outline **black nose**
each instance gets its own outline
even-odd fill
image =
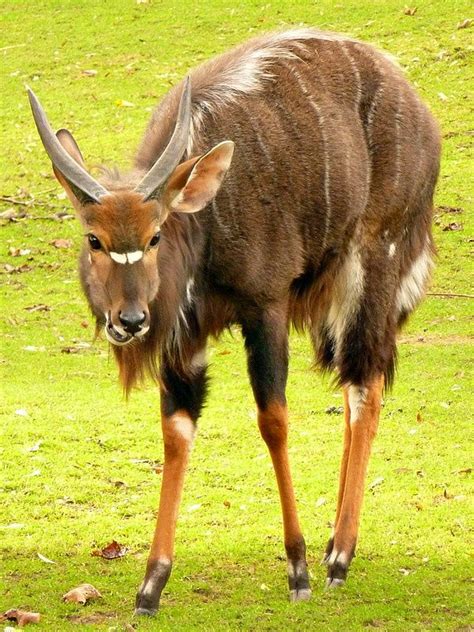
[[[119,319],[124,328],[127,333],[134,334],[140,331],[144,322],[145,322],[146,316],[145,312],[127,311],[121,311],[119,314]]]

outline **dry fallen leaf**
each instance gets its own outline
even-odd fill
[[[324,505],[328,501],[323,497],[321,497],[316,501],[315,506],[317,508]]]
[[[82,584],[63,595],[63,601],[68,602],[79,603],[83,605],[86,604],[87,601],[102,597],[101,593],[93,586],[90,584]]]
[[[48,305],[44,304],[40,303],[42,304],[38,304],[31,306],[23,308],[28,312],[32,313],[40,311],[50,311],[51,309]]]
[[[71,239],[67,239],[59,238],[60,239],[55,239],[51,242],[50,242],[55,248],[60,249],[66,249],[70,248],[73,244],[73,242]]]
[[[55,564],[57,563],[50,559],[38,552],[37,551],[37,555],[40,560],[46,563],[51,564]]]
[[[97,70],[91,69],[84,69],[86,70],[82,70],[81,74],[85,76],[92,77],[96,76],[98,72]]]
[[[24,256],[31,254],[31,249],[26,248],[22,249],[23,248],[10,247],[8,251],[8,254],[13,257]]]
[[[459,223],[455,222],[451,222],[442,229],[444,231],[459,231],[463,230],[463,225]]]
[[[411,7],[405,6],[403,10],[403,13],[408,16],[413,16],[415,15],[417,11],[417,7]]]
[[[399,571],[402,575],[407,576],[413,572],[412,570],[404,568],[400,568]]]
[[[471,26],[473,22],[473,19],[464,19],[464,20],[457,24],[457,30],[467,28]]]
[[[19,627],[23,627],[30,623],[39,623],[40,619],[40,614],[31,612],[24,611],[17,609],[12,609],[3,613],[3,615],[0,615],[0,620],[16,621]]]
[[[91,344],[86,342],[79,342],[71,346],[62,347],[61,349],[61,353],[74,354],[78,353],[80,352],[91,348]]]
[[[91,552],[92,556],[96,556],[104,558],[110,560],[119,558],[124,556],[130,550],[126,547],[117,542],[118,541],[113,540],[110,544],[101,549],[96,549]]]
[[[27,452],[37,452],[40,448],[42,444],[42,441],[40,440],[32,446],[26,449]]]
[[[384,482],[384,478],[382,477],[377,477],[368,487],[368,489],[372,490],[373,489],[378,486],[379,486]]]
[[[126,100],[121,100],[121,99],[116,101],[116,105],[119,107],[135,107],[135,104]]]

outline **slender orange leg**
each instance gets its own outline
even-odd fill
[[[287,406],[274,401],[263,410],[259,410],[258,421],[260,432],[269,449],[276,477],[282,510],[285,546],[288,560],[288,577],[291,601],[297,601],[308,600],[311,596],[305,556],[306,548],[298,520],[296,503],[290,469],[287,444],[288,426]]]
[[[342,462],[338,508],[334,535],[331,548],[327,555],[326,560],[328,567],[327,586],[336,586],[344,582],[350,562],[354,554],[357,538],[366,474],[372,443],[377,431],[384,380],[381,376],[372,381],[367,387],[348,386],[345,390],[346,419],[349,410],[349,426],[346,425],[345,438],[345,448]],[[346,456],[347,439],[351,443]],[[341,488],[343,484],[343,490],[341,499]]]
[[[343,451],[340,468],[339,486],[337,503],[336,516],[334,524],[335,526],[337,524],[343,500],[346,481],[347,466],[349,458],[351,438],[350,412],[347,389],[344,386],[343,390],[344,404],[344,430]],[[326,563],[332,551],[334,538],[334,529],[333,534],[329,540],[324,555],[323,562]]]
[[[175,530],[184,481],[185,472],[195,431],[195,424],[187,412],[179,409],[170,416],[162,415],[162,427],[164,442],[164,452],[165,458],[159,508],[156,527],[148,559],[145,578],[138,592],[136,600],[136,614],[142,614],[153,615],[157,610],[161,593],[171,573],[174,545]]]

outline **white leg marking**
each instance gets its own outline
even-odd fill
[[[349,385],[348,390],[348,396],[350,412],[350,423],[352,424],[358,421],[361,412],[364,404],[366,400],[367,392],[367,388]]]
[[[427,245],[423,251],[413,263],[409,271],[402,279],[397,293],[396,302],[397,308],[399,312],[405,311],[410,312],[417,304],[423,295],[425,287],[430,275],[433,264]]]
[[[195,425],[192,420],[188,417],[184,415],[175,414],[169,420],[172,425],[173,423],[174,430],[177,434],[181,435],[190,446],[194,440],[195,432]]]

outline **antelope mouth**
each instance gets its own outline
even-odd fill
[[[106,322],[104,327],[105,335],[108,341],[114,345],[119,346],[123,346],[129,344],[133,340],[141,339],[149,330],[149,325],[145,326],[139,331],[134,334],[132,334],[126,331],[121,327],[113,324],[108,313],[106,316]]]
[[[132,335],[126,332],[121,328],[115,327],[110,319],[108,314],[106,318],[106,323],[104,329],[107,340],[111,343],[118,346],[122,346],[127,344],[133,339]]]

